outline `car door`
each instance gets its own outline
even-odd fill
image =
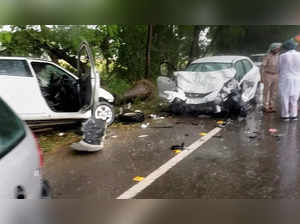
[[[100,78],[96,71],[94,58],[93,57],[92,52],[88,45],[87,41],[83,41],[80,45],[79,51],[77,57],[77,68],[78,72],[77,74],[79,78],[80,98],[81,111],[85,111],[90,110],[94,111],[95,102],[97,102],[97,85],[99,85],[100,79],[99,81]]]
[[[31,120],[44,119],[48,118],[51,112],[46,103],[41,93],[39,86],[38,81],[34,75],[29,67],[27,60],[23,59],[18,59],[7,58],[3,59],[0,59],[0,95],[15,112],[24,120]]]
[[[245,74],[241,81],[242,95],[242,100],[245,102],[247,102],[254,98],[255,96],[257,85],[259,81],[259,69],[252,63],[247,59],[243,59],[242,61],[243,67],[244,65]]]

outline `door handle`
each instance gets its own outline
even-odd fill
[[[15,198],[18,199],[26,199],[26,195],[24,187],[20,186],[17,186],[15,192]]]

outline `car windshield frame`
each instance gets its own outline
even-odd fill
[[[4,157],[6,155],[25,138],[26,134],[25,128],[23,123],[17,116],[1,98],[0,99],[0,159]]]
[[[202,62],[198,63],[193,63],[187,66],[187,68],[183,71],[194,72],[212,72],[224,70],[228,69],[233,68],[233,63],[229,62]],[[215,67],[218,65],[220,67]]]

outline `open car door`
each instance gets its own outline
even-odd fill
[[[87,42],[83,41],[80,45],[77,61],[77,66],[79,82],[79,102],[81,107],[81,111],[84,112],[90,109],[92,109],[92,114],[93,114],[95,102],[96,102],[96,87],[99,83],[99,78],[96,72],[95,63],[92,53],[91,49],[89,47]]]

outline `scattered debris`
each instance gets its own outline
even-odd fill
[[[154,120],[162,120],[166,118],[163,116],[159,117],[159,116],[155,114],[151,114],[148,116]]]
[[[115,136],[110,136],[113,138],[117,138],[119,136],[113,135]]]
[[[171,146],[171,150],[173,151],[176,150],[174,151],[179,150],[184,150],[184,146],[185,148],[184,144],[185,146],[184,142],[180,145],[175,145]]]
[[[147,135],[142,135],[138,136],[140,138],[144,138],[149,136]]]
[[[269,130],[270,133],[277,133],[279,131],[277,129],[271,128]]]
[[[58,136],[62,137],[63,135],[64,137],[65,133],[61,132],[57,134],[59,135]]]
[[[137,176],[133,178],[133,181],[140,182],[145,179],[143,178],[145,177]]]
[[[151,124],[149,123],[145,123],[147,124],[142,124],[141,127],[143,129],[149,128],[147,127]]]
[[[208,134],[204,132],[202,132],[201,131],[200,136],[206,136]]]
[[[178,154],[182,152],[182,150],[174,150],[175,153]]]

